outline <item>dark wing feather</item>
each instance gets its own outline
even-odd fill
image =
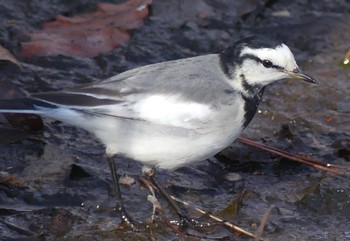
[[[120,103],[122,101],[109,98],[99,98],[95,96],[87,94],[80,93],[62,92],[43,92],[45,93],[32,94],[32,97],[39,100],[50,103],[58,105],[67,106],[71,106],[90,107],[104,105],[108,105]]]

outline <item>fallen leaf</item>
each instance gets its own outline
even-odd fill
[[[0,45],[0,60],[4,61],[8,61],[14,64],[15,64],[20,67],[20,64],[14,56],[5,48]]]
[[[329,115],[325,117],[325,121],[327,124],[331,124],[333,121],[333,116]]]
[[[129,186],[129,187],[133,185],[135,183],[135,179],[131,177],[127,176],[122,176],[124,177],[120,177],[119,182],[121,185]]]
[[[66,17],[61,15],[57,16],[55,21],[43,24],[41,31],[34,32],[29,34],[30,41],[21,43],[20,56],[27,58],[38,56],[65,55],[87,57],[94,57],[101,53],[106,53],[118,47],[130,39],[130,31],[141,26],[145,17],[149,15],[148,5],[150,5],[152,0],[130,0],[121,4],[99,3],[95,12],[81,14],[73,17]]]
[[[12,187],[22,188],[26,188],[25,182],[22,181],[16,177],[9,174],[9,173],[2,171],[0,173],[0,183],[4,183],[14,186]]]

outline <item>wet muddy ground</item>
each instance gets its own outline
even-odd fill
[[[301,68],[319,81],[319,85],[313,86],[295,81],[278,82],[268,87],[258,113],[242,136],[294,153],[303,154],[332,163],[350,166],[350,86],[349,82],[350,68],[341,64],[343,57],[350,46],[350,5],[349,1],[258,1],[182,1],[169,0],[165,1],[154,1],[150,17],[146,19],[143,26],[133,31],[131,41],[120,48],[93,58],[58,56],[21,59],[22,70],[10,64],[2,67],[1,76],[2,82],[11,82],[29,92],[35,92],[62,89],[108,77],[134,67],[157,62],[221,51],[241,37],[254,34],[263,34],[278,38],[291,47]],[[135,232],[116,228],[120,221],[118,214],[113,211],[113,200],[109,192],[110,176],[102,145],[86,132],[53,120],[45,120],[44,131],[30,134],[20,131],[2,129],[0,140],[0,170],[3,176],[11,176],[0,184],[0,240],[151,240],[177,240],[176,235],[158,217],[146,232]],[[295,163],[238,143],[234,143],[214,158],[173,171],[158,171],[158,177],[170,193],[201,208],[252,232],[256,231],[265,212],[274,205],[263,234],[267,240],[350,240],[350,184],[348,176],[338,176]],[[72,1],[54,0],[9,1],[1,0],[0,5],[0,42],[18,57],[18,36],[31,30],[38,29],[42,23],[52,20],[57,14],[72,15],[93,10],[97,1],[87,0]],[[137,182],[131,186],[123,186],[122,191],[129,213],[137,220],[144,223],[152,215],[152,205],[147,200],[148,190]],[[203,229],[201,240],[252,240],[246,237],[219,226]],[[132,160],[119,159],[118,165],[120,172],[136,179],[142,177],[140,164]],[[178,218],[161,199],[165,214],[171,221]],[[189,212],[196,217],[200,215],[190,208]]]

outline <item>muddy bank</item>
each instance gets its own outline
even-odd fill
[[[1,68],[1,79],[30,92],[34,92],[63,89],[108,77],[134,67],[157,62],[221,51],[241,37],[253,34],[264,34],[280,39],[291,47],[301,68],[319,81],[318,87],[294,81],[281,82],[268,87],[258,113],[252,123],[242,135],[291,152],[312,156],[318,159],[349,166],[350,130],[350,103],[349,67],[341,65],[341,61],[349,46],[349,5],[347,1],[309,3],[305,1],[267,1],[262,5],[253,2],[237,1],[176,1],[154,1],[151,8],[151,15],[145,21],[143,26],[134,30],[128,43],[108,53],[92,58],[62,56],[40,57],[25,59],[19,57],[20,43],[28,31],[33,31],[59,14],[70,16],[95,10],[96,1],[87,0],[71,1],[1,1],[0,16],[0,42],[17,56],[23,65],[21,70],[11,64]],[[0,147],[0,170],[14,176],[15,180],[0,183],[0,240],[146,240],[153,236],[158,240],[173,240],[177,238],[159,218],[149,231],[138,233],[115,229],[119,222],[119,216],[112,209],[114,202],[108,187],[110,176],[102,145],[86,132],[56,121],[46,120],[44,130],[38,133],[9,134],[13,139],[2,136]],[[171,193],[182,199],[193,203],[212,213],[219,212],[223,217],[248,230],[255,231],[265,211],[272,205],[277,207],[272,211],[263,236],[269,240],[350,240],[350,191],[349,178],[337,176],[294,163],[234,142],[228,149],[211,159],[174,171],[159,171],[158,177]],[[122,190],[130,215],[142,222],[151,216],[152,206],[147,200],[148,191],[137,182],[130,187],[123,186]],[[134,161],[122,159],[117,163],[121,172],[136,179],[141,176],[141,165]],[[227,229],[219,228],[207,231],[206,239],[231,240],[250,240],[243,236],[238,237]],[[161,201],[167,216],[172,220],[177,218],[168,207],[166,203]],[[195,216],[199,214],[189,210]]]

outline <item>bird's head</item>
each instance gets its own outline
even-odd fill
[[[301,72],[290,49],[284,44],[273,41],[264,37],[256,36],[252,36],[236,42],[234,46],[225,50],[220,56],[224,72],[232,79],[239,79],[243,82],[241,86],[250,86],[254,87],[258,86],[263,87],[278,80],[287,79],[299,79],[316,84],[317,82],[314,78]]]

